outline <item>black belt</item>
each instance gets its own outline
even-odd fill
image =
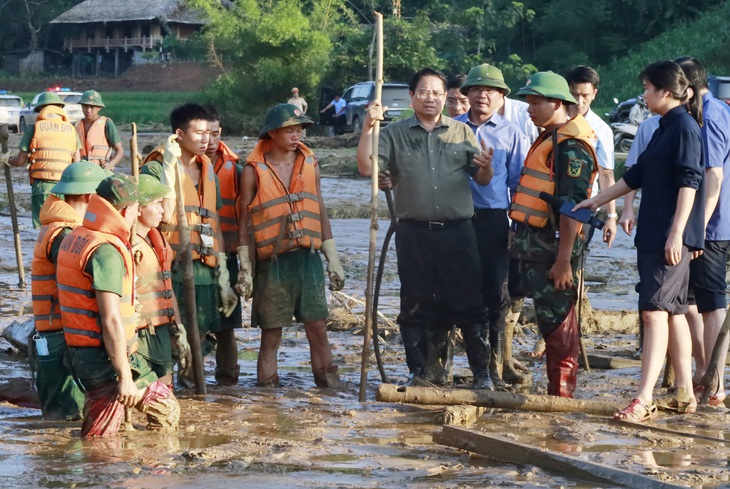
[[[496,214],[502,214],[506,213],[506,209],[476,209],[475,207],[473,219],[478,220],[490,217]]]
[[[455,226],[463,223],[470,220],[470,218],[464,218],[466,219],[461,219],[438,221],[425,221],[406,219],[400,219],[399,222],[403,223],[407,223],[415,226],[425,228],[431,230],[438,230],[447,228]]]

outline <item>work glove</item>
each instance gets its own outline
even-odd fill
[[[221,306],[218,310],[223,313],[225,317],[229,317],[233,312],[237,305],[239,300],[238,296],[230,286],[230,276],[227,267],[227,253],[221,252],[218,254],[219,258],[219,265],[217,277],[218,286],[220,291],[220,296]]]
[[[162,172],[160,178],[160,182],[171,190],[165,198],[174,198],[175,186],[176,179],[175,176],[175,171],[178,161],[182,154],[181,149],[177,141],[177,136],[174,134],[169,136],[164,145]]]
[[[170,327],[172,354],[173,359],[178,361],[180,366],[179,375],[186,376],[189,372],[192,365],[192,354],[190,346],[187,339],[187,333],[183,324],[173,322]]]
[[[11,167],[10,162],[9,164],[10,153],[8,152],[4,152],[6,153],[0,153],[0,162],[4,165]]]
[[[236,292],[245,300],[252,298],[253,286],[253,268],[250,256],[248,245],[237,246],[237,252],[240,265],[237,280],[235,287]]]
[[[336,248],[334,239],[329,239],[322,242],[321,249],[327,261],[327,271],[330,282],[329,289],[333,291],[339,291],[344,287],[345,279],[345,274],[340,262]]]

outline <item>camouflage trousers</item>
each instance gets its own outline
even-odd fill
[[[571,308],[577,301],[577,294],[578,278],[577,273],[579,261],[579,257],[574,256],[571,261],[574,280],[574,287],[567,290],[559,290],[555,288],[553,280],[549,278],[549,273],[554,262],[542,261],[518,260],[519,280],[519,289],[526,295],[533,298],[537,324],[543,337],[549,336],[566,318]]]

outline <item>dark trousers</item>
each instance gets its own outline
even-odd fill
[[[510,261],[508,246],[509,223],[506,210],[502,209],[481,209],[476,211],[473,222],[481,265],[482,279],[481,290],[485,307],[488,311],[489,329],[494,332],[504,332],[506,316],[509,309],[509,294],[507,288],[507,279]]]
[[[426,352],[425,344],[434,342],[433,336],[442,337],[453,324],[461,328],[465,338],[477,336],[486,319],[481,293],[481,272],[475,234],[471,221],[467,220],[441,228],[437,227],[430,229],[420,223],[400,220],[396,237],[396,246],[398,261],[398,271],[401,283],[401,311],[398,317],[398,322],[404,342],[408,366],[411,373],[416,373],[424,367]],[[475,350],[483,345],[474,345]]]
[[[346,123],[346,116],[344,112],[339,116],[334,116],[333,123],[334,131],[336,135],[344,134],[345,130],[344,130]]]

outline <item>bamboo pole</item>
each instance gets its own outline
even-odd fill
[[[380,121],[375,121],[372,134],[372,145],[371,160],[372,164],[371,187],[371,219],[368,266],[367,272],[365,317],[366,316],[362,354],[359,398],[359,402],[365,402],[366,396],[368,365],[370,354],[370,347],[373,325],[373,321],[378,321],[372,315],[373,293],[373,280],[377,246],[378,214],[378,147],[380,128]],[[383,72],[383,15],[375,11],[375,24],[377,40],[376,87],[375,100],[380,102],[382,98]]]
[[[8,165],[3,165],[7,189],[8,203],[10,210],[11,220],[14,238],[14,244],[19,281],[19,287],[22,288],[26,286],[21,244],[16,206],[10,168]],[[9,140],[8,126],[4,124],[0,126],[0,141],[3,153],[8,153],[8,138]]]

